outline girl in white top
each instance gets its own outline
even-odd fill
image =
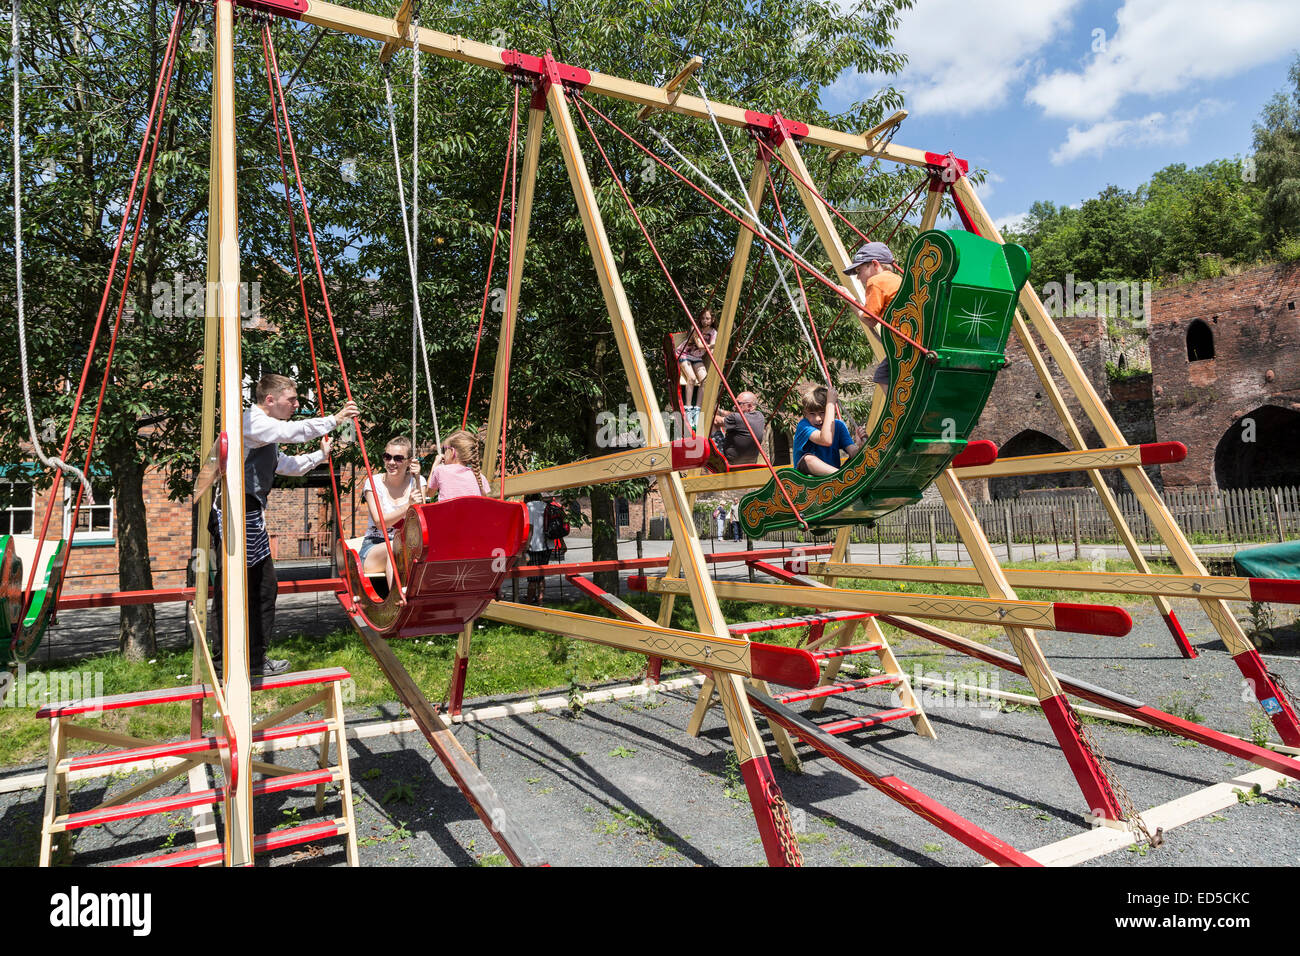
[[[369,524],[359,552],[364,572],[369,575],[385,573],[391,587],[393,574],[380,523],[391,540],[394,533],[394,525],[404,517],[410,505],[424,502],[426,498],[424,482],[421,478],[419,462],[412,454],[412,444],[409,438],[399,435],[388,442],[383,454],[384,476],[376,476],[375,485],[379,502],[372,500],[369,481],[363,487],[363,496],[368,506]]]

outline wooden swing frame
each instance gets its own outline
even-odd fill
[[[663,88],[559,63],[549,53],[536,57],[423,27],[412,29],[410,0],[390,19],[321,0],[215,0],[208,280],[218,291],[205,325],[201,450],[213,446],[218,412],[233,461],[243,462],[242,415],[233,51],[234,8],[238,6],[381,42],[385,60],[403,45],[479,67],[524,76],[533,82],[519,197],[511,241],[516,270],[510,277],[501,341],[512,342],[543,130],[548,113],[555,128],[633,400],[648,426],[647,443],[639,474],[656,474],[674,541],[667,573],[659,616],[652,627],[668,635],[675,592],[689,595],[704,641],[732,642],[692,518],[691,505],[706,479],[683,479],[667,451],[670,444],[566,98],[566,88],[578,88],[664,111],[748,129],[766,138],[792,170],[826,257],[840,270],[850,259],[829,213],[815,194],[798,144],[923,167],[932,173],[921,228],[933,227],[948,189],[982,236],[1002,241],[966,177],[967,164],[953,156],[884,143],[880,128],[855,135],[689,96],[681,89],[690,67]],[[743,684],[744,667],[712,672],[769,862],[776,865],[798,861],[798,846],[791,847],[789,819]],[[1088,802],[1103,820],[1117,821],[1122,813],[1111,787],[1078,733],[1078,723],[1034,636],[1033,626],[1045,626],[1043,615],[1002,623]],[[1087,448],[1029,330],[1034,328],[1109,451],[1128,446],[1036,293],[1026,284],[1014,326],[1077,450]],[[236,747],[245,754],[252,734],[247,644],[248,596],[244,574],[228,574],[221,605],[226,674],[223,686]],[[1300,746],[1300,723],[1220,596],[1197,596],[1261,700],[1278,706],[1272,720],[1286,743]],[[981,530],[953,469],[936,481],[992,605],[1022,605]],[[1206,572],[1139,464],[1128,459],[1117,466],[1171,552],[1182,576],[1206,577]],[[226,803],[226,863],[245,866],[253,861],[251,782],[244,773]],[[245,567],[243,468],[233,468],[224,476],[225,534],[222,559],[228,569]],[[727,355],[753,238],[744,228],[737,237],[714,352]],[[483,473],[499,480],[497,452],[504,416],[503,384],[510,353],[502,348],[496,358]],[[510,490],[601,480],[600,464],[578,461],[547,473],[510,477]],[[650,624],[571,615],[564,632],[586,641],[645,633]],[[1097,488],[1144,582],[1153,576],[1116,504],[1094,468],[1087,470]],[[801,585],[760,586],[762,598],[799,606],[831,598]],[[842,528],[829,561],[815,570],[828,581],[860,571],[846,561],[850,529]],[[486,616],[524,623],[545,612],[496,603]],[[421,692],[399,674],[388,674],[400,695],[427,716]],[[766,187],[767,165],[757,161],[747,190],[756,209]],[[706,380],[700,420],[710,421],[718,400],[718,376]],[[200,573],[193,601],[200,630],[206,625],[207,576]],[[425,733],[441,754],[449,746],[434,714]],[[1155,601],[1177,636],[1181,631],[1162,591],[1154,587]],[[866,322],[862,326],[877,362],[885,355],[876,331]],[[470,626],[457,645],[458,670],[468,661]],[[200,555],[208,552],[210,537],[201,521],[197,541]],[[513,852],[502,842],[513,861],[538,862],[532,854]],[[859,302],[864,292],[854,276],[845,280]],[[210,488],[199,499],[199,515],[211,508]],[[742,474],[707,477],[709,481],[750,479]],[[201,658],[196,649],[195,678],[200,679]]]

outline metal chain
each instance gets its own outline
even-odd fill
[[[1298,701],[1295,693],[1288,685],[1282,677],[1271,669],[1265,666],[1265,673],[1287,700],[1294,712],[1300,715],[1300,701]]]
[[[1158,826],[1153,836],[1138,812],[1130,796],[1108,762],[1101,747],[1086,725],[1075,716],[1075,724],[1085,747],[1097,762],[1103,776],[1110,785],[1119,802],[1125,818],[1129,825],[1141,835],[1142,841],[1154,848],[1163,843],[1163,830]]]
[[[772,813],[776,830],[786,865],[794,867],[802,867],[804,862],[801,850],[791,824],[788,807],[780,791],[773,781],[768,781],[766,793],[769,809]]]

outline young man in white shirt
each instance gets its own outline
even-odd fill
[[[288,661],[265,658],[266,646],[273,634],[278,584],[267,533],[264,512],[275,475],[298,476],[309,473],[328,457],[334,439],[324,436],[319,450],[293,457],[279,451],[279,443],[302,443],[327,435],[342,423],[357,416],[357,406],[349,400],[335,415],[290,421],[299,405],[296,382],[282,375],[266,374],[255,385],[255,404],[244,412],[243,421],[247,588],[249,603],[249,662],[252,675],[274,675],[288,670]],[[221,653],[220,634],[214,654]],[[215,594],[220,601],[220,579]]]

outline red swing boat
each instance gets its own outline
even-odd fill
[[[339,594],[349,612],[360,614],[368,625],[387,639],[458,633],[498,597],[501,586],[517,564],[531,529],[523,504],[489,497],[467,496],[440,502],[412,505],[398,526],[391,543],[400,587],[394,586],[382,594],[376,586],[385,584],[384,575],[366,575],[358,553],[361,539],[340,540],[337,549],[340,571],[347,593]]]

